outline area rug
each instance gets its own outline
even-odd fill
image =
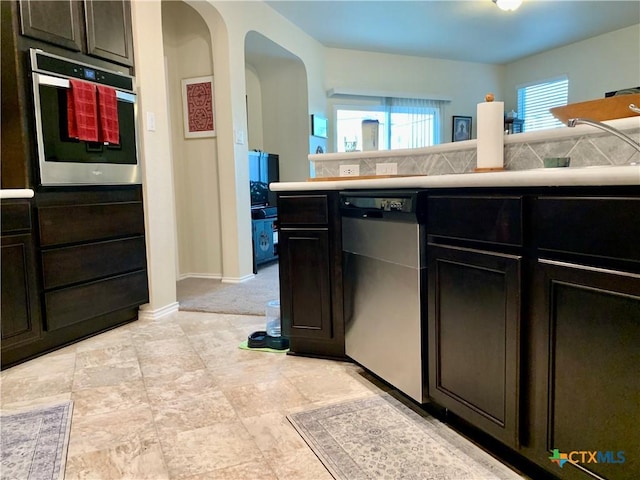
[[[279,290],[278,263],[276,262],[260,268],[254,278],[238,284],[223,283],[219,280],[194,278],[187,278],[177,283],[177,293],[180,310],[189,311],[246,315],[257,315],[264,316],[266,303],[271,300],[279,299]]]
[[[69,402],[18,412],[2,412],[0,419],[2,450],[0,476],[1,480],[58,480],[64,477],[73,402]]]
[[[433,417],[418,414],[389,394],[383,394],[288,415],[289,420],[334,477],[339,480],[465,480],[522,479],[519,475]]]

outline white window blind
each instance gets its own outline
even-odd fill
[[[518,88],[518,111],[520,118],[524,119],[523,131],[534,131],[558,127],[564,125],[559,121],[549,112],[549,109],[558,106],[563,106],[567,104],[568,96],[568,79],[564,77],[562,78],[525,86]]]
[[[443,102],[423,99],[388,98],[387,102],[391,128],[390,127],[388,143],[390,149],[417,148],[431,146],[438,142],[434,139],[439,138],[440,126],[439,128],[440,108]]]
[[[424,147],[439,143],[440,133],[440,121],[444,101],[435,100],[384,97],[379,99],[379,104],[365,107],[358,105],[341,105],[336,108],[336,151],[340,152],[358,150],[362,150],[362,120],[379,120],[378,145],[381,150]]]

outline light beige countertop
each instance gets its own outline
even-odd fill
[[[10,199],[25,198],[23,199],[33,198],[35,192],[31,189],[2,189],[0,192],[0,199]]]
[[[407,176],[387,178],[296,182],[280,182],[270,184],[270,189],[277,192],[292,191],[341,190],[354,189],[389,189],[412,188],[451,188],[474,187],[525,187],[556,186],[611,186],[640,185],[640,165],[571,167],[561,168],[544,168],[528,170],[472,173],[425,176]]]

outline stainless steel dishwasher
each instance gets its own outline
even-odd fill
[[[422,191],[362,191],[344,192],[340,193],[343,245],[343,275],[345,298],[345,347],[347,356],[418,402],[427,402],[426,369],[423,374],[423,349],[426,345],[422,338],[426,331],[426,305],[422,306],[426,285],[426,267],[424,218],[426,197]]]

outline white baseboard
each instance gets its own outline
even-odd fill
[[[219,280],[223,283],[228,283],[233,284],[242,283],[255,277],[255,274],[251,273],[242,277],[226,277],[221,274],[212,274],[192,273],[180,274],[177,279],[178,281],[190,278],[206,279]]]
[[[242,283],[255,277],[255,274],[251,273],[242,277],[222,277],[222,283],[226,283],[235,284]]]
[[[220,280],[223,278],[222,274],[214,274],[192,273],[187,273],[185,274],[180,274],[177,279],[178,281],[183,280],[189,278],[194,278],[207,279]]]
[[[154,310],[149,309],[149,304],[142,305],[139,310],[138,317],[139,319],[152,320],[157,320],[162,318],[168,315],[178,312],[179,308],[179,302],[175,302]]]

